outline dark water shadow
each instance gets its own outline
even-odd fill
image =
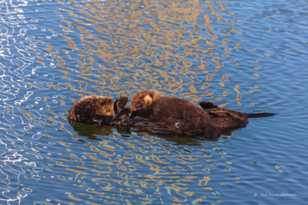
[[[97,140],[101,137],[112,136],[116,131],[122,137],[130,137],[132,133],[132,132],[136,132],[140,135],[145,135],[149,137],[158,137],[165,140],[172,142],[178,145],[185,145],[198,146],[202,144],[202,141],[216,141],[219,139],[210,139],[198,136],[183,136],[179,135],[163,134],[151,134],[145,131],[141,131],[139,132],[135,131],[130,131],[129,129],[121,127],[103,126],[102,126],[80,123],[71,122],[70,124],[74,130],[75,131],[77,132],[78,136],[85,137],[89,138],[87,139]]]
[[[90,139],[97,139],[97,136],[108,136],[112,134],[113,133],[112,128],[111,126],[105,126],[103,127],[95,125],[80,123],[70,123],[70,124],[75,131],[76,131],[79,136],[87,137]]]

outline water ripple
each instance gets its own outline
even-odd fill
[[[274,3],[270,1],[228,2],[220,0],[214,1],[92,1],[20,1],[0,1],[0,178],[0,204],[228,204],[303,204],[306,185],[307,151],[306,113],[308,76],[307,69],[307,39],[304,34],[308,29],[306,18],[307,2],[303,0],[290,3],[280,0]],[[125,133],[112,129],[107,129],[90,126],[76,132],[67,122],[66,115],[74,100],[88,94],[109,95],[130,94],[146,88],[158,89],[165,93],[193,100],[211,100],[216,103],[247,112],[258,111],[271,111],[279,114],[272,118],[251,120],[247,128],[235,131],[232,136],[227,136],[217,141],[207,141],[193,138],[161,137],[140,133]]]

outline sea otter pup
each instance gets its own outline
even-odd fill
[[[140,119],[141,124],[145,125],[146,130],[152,133],[163,134],[167,134],[186,135],[190,136],[197,135],[201,135],[208,138],[216,138],[221,134],[220,130],[215,127],[211,122],[209,114],[203,110],[200,106],[194,104],[186,100],[175,97],[162,96],[159,92],[151,90],[146,90],[136,94],[132,97],[131,106],[131,121],[135,123],[135,119]]]
[[[116,99],[114,103],[112,97],[100,96],[85,96],[78,101],[74,103],[73,107],[69,110],[68,118],[70,122],[78,122],[90,124],[105,125],[112,125],[123,118],[127,112],[125,106],[128,100],[127,96],[122,96]]]

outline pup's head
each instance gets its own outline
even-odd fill
[[[131,103],[131,111],[133,112],[139,110],[141,110],[150,106],[157,100],[159,99],[161,95],[160,94],[158,91],[152,90],[146,90],[135,94],[132,98]]]

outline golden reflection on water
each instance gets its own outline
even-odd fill
[[[80,93],[88,93],[87,86],[94,84],[101,88],[96,94],[130,93],[142,89],[158,89],[197,101],[204,97],[215,97],[211,87],[216,86],[222,90],[221,95],[225,97],[233,93],[236,103],[241,104],[241,87],[239,83],[228,89],[228,84],[231,80],[227,72],[218,77],[224,67],[221,58],[230,57],[232,53],[241,47],[239,42],[233,43],[227,38],[236,32],[230,23],[230,29],[224,30],[216,26],[216,22],[229,24],[223,17],[231,15],[222,1],[204,0],[175,1],[171,0],[156,1],[145,0],[132,2],[120,1],[91,1],[81,4],[71,0],[69,7],[65,9],[61,25],[63,32],[62,40],[67,44],[62,49],[50,44],[47,49],[66,79],[70,79],[78,72],[78,78],[74,79],[80,86],[68,83],[65,85],[70,91]],[[163,194],[170,195],[174,204],[190,201],[194,204],[204,203],[210,197],[216,198],[217,203],[221,200],[217,192],[217,187],[211,187],[211,171],[216,165],[212,155],[216,155],[225,163],[224,172],[231,172],[230,163],[225,157],[226,153],[216,146],[210,148],[211,153],[203,153],[201,158],[190,153],[179,153],[176,157],[176,164],[169,159],[171,150],[162,150],[158,153],[144,155],[143,151],[149,149],[162,146],[153,142],[148,135],[142,142],[127,140],[124,144],[110,143],[110,137],[107,141],[102,138],[95,144],[90,143],[86,145],[89,149],[80,156],[73,154],[57,161],[58,166],[75,175],[75,183],[87,191],[79,196],[74,193],[67,193],[67,197],[77,203],[90,195],[100,196],[107,200],[116,200],[119,193],[126,195],[125,203],[132,205],[137,198],[143,203],[151,203],[157,194]],[[97,135],[103,136],[111,134],[112,130],[95,130],[90,134],[84,133],[82,129],[78,132],[95,140]],[[186,140],[177,140],[178,144],[200,145],[199,141],[194,139]],[[60,140],[59,144],[69,151],[71,146]],[[101,185],[94,189],[88,181],[91,172],[91,183]],[[153,196],[146,195],[145,190],[153,190]],[[198,189],[203,191],[204,195],[193,191]],[[197,189],[191,190],[192,182]],[[207,167],[198,167],[205,162]],[[165,140],[176,140],[166,136]],[[217,48],[222,48],[223,52],[219,53]],[[120,156],[118,150],[125,150]],[[87,166],[83,163],[87,160]],[[142,176],[137,175],[142,172]]]
[[[142,142],[129,140],[126,145],[113,143],[108,139],[101,138],[97,143],[88,143],[84,146],[91,148],[87,151],[82,152],[82,156],[78,156],[79,154],[72,153],[58,160],[56,164],[67,172],[74,175],[74,184],[87,192],[78,194],[69,192],[65,194],[76,203],[86,198],[95,196],[105,200],[122,201],[121,195],[125,196],[125,203],[130,203],[135,204],[136,200],[142,204],[157,202],[157,197],[168,195],[174,203],[183,203],[188,202],[196,204],[203,203],[210,197],[214,197],[218,203],[221,200],[218,192],[219,187],[212,187],[212,170],[216,169],[216,164],[213,156],[217,155],[221,161],[224,161],[225,167],[219,167],[225,169],[225,172],[230,172],[232,163],[225,158],[226,154],[218,145],[214,145],[208,152],[205,152],[201,155],[193,155],[188,152],[170,153],[176,151],[172,149],[162,150],[158,153],[146,154],[143,153],[145,146],[149,152],[149,147],[158,148],[160,141],[155,142],[149,138]],[[58,143],[66,149],[70,149],[70,145],[62,141]],[[170,160],[171,156],[176,157],[175,161]],[[124,153],[119,154],[119,150],[125,150]],[[206,166],[198,166],[198,164],[204,164],[205,161]],[[154,193],[152,195],[146,193]],[[221,186],[224,186],[222,181]],[[162,199],[161,203],[165,202]]]
[[[72,1],[68,8],[64,12],[62,27],[64,34],[63,39],[67,47],[62,50],[54,50],[53,45],[49,45],[48,50],[56,61],[59,68],[63,70],[64,76],[69,76],[73,69],[79,69],[80,79],[76,80],[82,85],[77,89],[86,89],[88,84],[96,84],[103,87],[107,94],[122,92],[129,94],[132,90],[149,89],[158,89],[192,99],[196,101],[205,96],[214,96],[210,87],[225,83],[226,75],[220,79],[216,79],[223,68],[221,57],[228,57],[235,50],[240,48],[240,43],[231,44],[227,37],[234,34],[232,23],[222,16],[230,15],[223,2],[207,0],[205,2],[197,0],[181,1],[154,1],[145,0],[132,2],[120,1],[92,1],[81,4]],[[77,56],[74,66],[66,62],[69,57],[65,49],[69,49],[69,53],[76,52]],[[220,22],[230,25],[230,29],[224,30],[215,25]],[[223,96],[229,95],[232,90],[221,87]],[[224,51],[224,56],[219,55],[216,50],[221,47]],[[197,80],[202,76],[204,80]],[[238,95],[235,100],[239,102]],[[96,76],[95,81],[92,76]],[[87,79],[86,83],[83,79]]]

